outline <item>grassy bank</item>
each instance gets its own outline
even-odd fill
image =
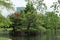
[[[0,36],[0,40],[9,40],[9,38],[1,37]]]

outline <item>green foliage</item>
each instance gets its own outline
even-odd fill
[[[24,10],[26,14],[27,12],[36,13],[37,12],[33,5],[33,3],[27,3],[25,10]]]
[[[28,2],[25,9],[20,11],[20,12],[17,12],[11,15],[9,15],[10,20],[12,23],[11,27],[14,29],[16,28],[16,29],[25,29],[25,30],[31,30],[31,29],[34,29],[34,30],[42,30],[42,31],[46,31],[46,29],[56,29],[56,28],[60,28],[59,26],[60,26],[60,21],[59,21],[60,20],[59,17],[55,14],[55,12],[46,12],[45,14],[42,14],[40,13],[41,14],[37,13],[37,10],[34,8],[34,4],[35,2],[38,4],[37,6],[40,11],[43,11],[44,9],[46,9],[46,5],[43,2],[44,0],[38,0],[38,1],[35,1],[33,0],[33,1],[28,0]],[[56,5],[54,5],[54,7],[55,9],[54,10],[56,10]],[[44,6],[44,7],[41,6]],[[41,8],[43,8],[41,9]],[[34,1],[34,2],[33,2]],[[53,7],[53,6],[52,6]],[[43,10],[42,10],[43,9]],[[43,12],[42,13],[43,13]]]
[[[45,27],[48,29],[55,29],[57,26],[59,21],[59,17],[53,12],[47,12],[45,16],[46,16],[45,19]]]
[[[60,28],[60,26],[59,28],[60,24],[59,17],[53,12],[48,12],[44,14],[46,15],[34,13],[31,14],[30,12],[26,13],[25,14],[23,10],[22,12],[18,13],[16,13],[20,15],[18,17],[13,14],[13,17],[11,14],[10,19],[13,23],[13,24],[11,25],[15,24],[13,25],[17,28],[15,29],[28,29],[26,30],[34,29],[44,31],[46,31],[46,29],[54,29],[58,28],[56,29]]]
[[[43,16],[40,16],[40,14],[35,14],[37,13],[33,14],[32,12],[32,15],[29,11],[27,14],[23,13],[19,13],[21,14],[17,13],[18,14],[20,15],[18,17],[13,15],[13,17],[11,14],[10,19],[12,21],[14,25],[17,29],[20,28],[27,28],[29,30],[31,28],[39,29],[37,28],[41,26],[40,25],[42,20],[39,18]],[[41,21],[40,21],[40,20],[41,20]]]
[[[2,15],[0,12],[0,27],[4,27],[2,26],[6,27],[10,27],[9,26],[12,22],[7,18],[6,18],[3,16]]]
[[[44,29],[42,26],[43,22],[42,23],[43,14],[37,14],[37,13],[32,4],[29,4],[28,6],[28,3],[25,9],[26,10],[23,10],[17,13],[15,13],[9,16],[9,17],[13,24],[12,25],[14,25],[15,28],[18,29],[26,28],[28,30],[33,29],[31,28],[36,29],[40,30],[39,27],[43,28]],[[15,15],[18,14],[18,16]],[[13,27],[14,26],[12,26],[12,27]]]

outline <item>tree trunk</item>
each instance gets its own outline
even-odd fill
[[[30,28],[30,24],[29,22],[27,29],[28,31]]]
[[[13,31],[12,29],[13,36],[15,36],[17,34],[15,33],[16,29],[14,25],[13,27]]]

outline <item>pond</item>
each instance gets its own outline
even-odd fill
[[[10,39],[15,40],[60,40],[60,30],[56,30],[58,31],[47,31],[43,36],[42,32],[40,35],[33,36],[28,36],[30,35],[26,36],[14,37],[10,37]],[[56,32],[56,33],[55,34],[55,32]]]
[[[54,37],[50,35],[51,36],[47,35],[43,35],[43,36],[38,35],[36,36],[27,36],[15,37],[10,38],[13,40],[60,40],[60,38],[56,36]]]
[[[30,36],[26,36],[14,37],[9,36],[8,31],[7,33],[1,32],[0,33],[0,40],[60,40],[60,35],[59,37],[60,33],[60,32],[58,33],[51,32],[47,32],[47,33],[43,35],[41,34],[42,35]],[[56,34],[57,34],[57,35],[56,36]]]

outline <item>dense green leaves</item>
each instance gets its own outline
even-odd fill
[[[27,12],[36,13],[37,12],[33,5],[33,3],[28,3],[26,6],[25,10],[24,10],[26,14]]]
[[[56,29],[57,28],[57,29],[60,28],[59,26],[60,26],[60,18],[58,17],[58,15],[55,14],[55,12],[57,10],[57,4],[52,5],[52,7],[54,7],[54,12],[46,12],[45,15],[44,12],[42,12],[44,10],[46,11],[47,8],[46,5],[43,3],[44,0],[39,0],[38,1],[36,0],[36,1],[33,0],[32,2],[31,0],[27,0],[28,2],[25,9],[24,10],[22,10],[11,15],[9,15],[10,20],[12,23],[11,26],[14,29],[16,28],[16,29],[26,29],[26,30],[31,30],[31,29],[34,29],[34,30],[43,30],[43,31],[47,29]],[[37,9],[39,9],[41,13],[38,13],[37,10],[34,8],[34,5],[36,5],[37,4]],[[35,3],[35,4],[34,4]],[[42,13],[42,14],[41,14]]]
[[[45,22],[45,27],[48,29],[55,29],[57,26],[59,21],[59,17],[53,12],[48,12],[46,13]]]
[[[9,27],[10,23],[11,25],[12,23],[9,19],[4,17],[4,16],[1,15],[1,12],[0,15],[0,27],[6,26],[4,27]]]
[[[14,24],[14,26],[17,30],[19,27],[19,29],[26,28],[28,30],[33,29],[31,28],[35,29],[40,30],[40,28],[41,28],[45,29],[42,27],[43,21],[42,22],[43,14],[37,14],[37,13],[33,6],[32,7],[30,3],[28,6],[27,4],[27,7],[23,10],[17,13],[15,13],[9,16],[10,20],[14,23],[12,25]],[[17,14],[18,14],[18,16],[14,15]],[[33,9],[30,9],[31,8]],[[12,26],[12,27],[13,27],[13,26]]]

